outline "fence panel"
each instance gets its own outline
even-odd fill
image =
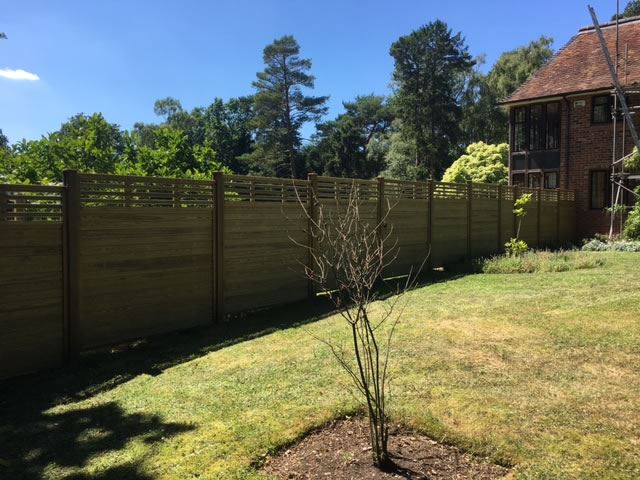
[[[435,182],[433,197],[432,228],[433,236],[432,240],[431,263],[435,267],[461,260],[467,255],[468,239],[468,216],[467,185],[439,182]]]
[[[307,220],[303,213],[300,202],[307,204],[307,182],[246,176],[225,176],[224,230],[224,299],[226,312],[233,312],[300,300],[307,297],[307,281],[304,275],[304,267],[307,263],[307,252],[303,246],[307,243]]]
[[[396,249],[396,259],[389,267],[385,273],[390,276],[407,274],[410,272],[417,273],[421,267],[425,270],[427,264],[425,260],[429,254],[428,233],[429,211],[429,199],[428,182],[405,182],[390,180],[385,180],[383,206],[386,213],[386,221],[390,234],[388,241],[388,245],[394,245]]]
[[[562,245],[570,244],[578,239],[575,238],[576,232],[576,214],[575,193],[571,191],[560,191],[559,207],[560,243]]]
[[[558,229],[558,192],[554,190],[541,190],[540,193],[541,197],[540,226],[540,248],[549,248],[554,246],[558,246],[559,242]]]
[[[522,219],[520,233],[520,239],[524,240],[530,247],[538,247],[538,190],[529,188],[519,187],[519,195],[528,193],[532,194],[531,200],[526,207],[526,215]]]
[[[497,251],[502,251],[506,242],[515,236],[515,220],[513,212],[515,196],[515,189],[512,187],[503,187],[502,192],[500,219],[501,223],[500,228],[501,239],[500,240],[500,249]]]
[[[0,333],[0,378],[7,377],[43,368],[59,365],[63,360],[65,344],[63,269],[63,189],[57,187],[0,185]]]
[[[81,349],[119,342],[133,338],[201,325],[211,321],[213,316],[214,288],[213,183],[209,182],[168,181],[161,179],[88,175],[80,175],[79,253],[79,307],[78,342]]]
[[[499,204],[500,200],[498,187],[494,185],[472,184],[471,213],[471,256],[483,256],[496,253],[498,242],[498,238]]]

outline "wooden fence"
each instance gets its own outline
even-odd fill
[[[399,249],[397,258],[387,275],[403,275],[422,262],[429,251],[430,267],[502,251],[504,242],[513,236],[517,224],[512,211],[514,199],[522,193],[533,193],[533,200],[522,223],[521,237],[533,247],[552,247],[572,242],[575,228],[575,205],[573,191],[541,190],[491,185],[385,180],[364,180],[311,176],[306,180],[297,180],[217,174],[214,181],[201,181],[88,174],[67,171],[63,187],[0,185],[0,332],[0,378],[54,366],[84,350],[154,334],[207,324],[226,314],[305,299],[314,293],[301,271],[310,262],[308,252],[291,240],[304,244],[312,240],[301,204],[314,212],[321,203],[326,210],[337,207],[356,188],[364,220],[376,222],[385,215]]]

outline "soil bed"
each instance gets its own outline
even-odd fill
[[[415,480],[469,479],[482,480],[502,478],[509,472],[507,468],[490,463],[485,459],[467,454],[454,447],[440,444],[423,435],[419,434],[399,425],[391,425],[390,430],[389,450],[396,468],[388,472],[383,472],[372,465],[371,450],[368,441],[368,425],[365,418],[351,418],[334,422],[310,434],[278,455],[267,459],[263,466],[263,472],[285,479],[330,479],[334,480],[379,479],[394,479],[403,478]]]

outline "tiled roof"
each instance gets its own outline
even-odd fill
[[[502,103],[516,102],[566,94],[610,88],[612,84],[610,73],[594,27],[586,27],[581,30],[544,66]],[[640,17],[633,17],[619,23],[619,45],[620,61],[619,76],[621,83],[625,85],[625,70],[624,57],[625,45],[628,45],[628,61],[626,71],[626,85],[640,84]],[[615,22],[601,26],[611,57],[615,58],[616,29]]]

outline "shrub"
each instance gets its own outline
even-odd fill
[[[518,256],[524,254],[529,249],[528,245],[525,241],[516,239],[517,238],[512,238],[507,242],[505,243],[505,247],[507,255],[512,256]]]
[[[634,147],[631,155],[625,160],[624,165],[626,169],[632,171],[636,171],[640,170],[640,154],[638,151],[637,147]]]
[[[623,234],[626,239],[631,240],[640,240],[640,201],[637,201],[635,205],[631,211],[630,211],[624,226]],[[640,196],[640,187],[635,189],[636,195]]]
[[[603,258],[576,251],[561,251],[557,252],[543,251],[530,251],[518,256],[500,255],[480,260],[479,265],[481,272],[491,274],[535,273],[540,272],[563,272],[572,270],[596,268],[602,266],[605,262]]]
[[[508,179],[508,144],[505,143],[496,145],[488,144],[481,142],[477,142],[469,145],[466,149],[466,153],[453,162],[450,167],[446,170],[443,177],[443,181],[448,182],[462,182],[471,181],[477,183],[487,183],[506,184]]]
[[[640,241],[626,240],[606,241],[596,238],[586,241],[582,248],[583,251],[591,251],[602,252],[607,251],[630,252],[640,252]]]

